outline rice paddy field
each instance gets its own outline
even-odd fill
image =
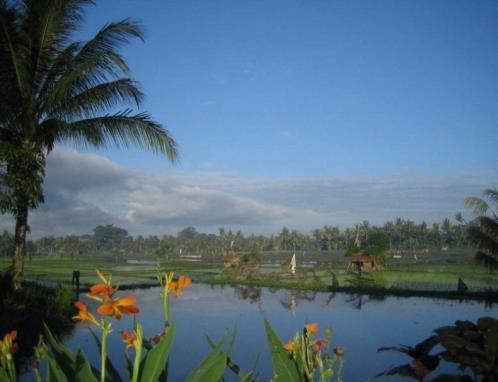
[[[189,275],[196,283],[221,284],[246,284],[280,288],[319,290],[327,290],[332,284],[332,271],[339,286],[344,287],[353,285],[355,276],[347,272],[345,266],[325,267],[318,265],[298,269],[296,276],[292,276],[286,268],[273,264],[264,264],[254,272],[238,273],[231,269],[224,268],[222,264],[207,264],[179,261],[164,261],[152,260],[148,261],[99,259],[85,258],[75,259],[47,256],[34,258],[25,262],[25,279],[50,284],[71,285],[73,270],[80,270],[80,286],[85,287],[97,281],[95,268],[107,274],[112,274],[113,281],[123,287],[151,286],[156,284],[156,272],[158,266],[167,271],[174,271],[176,275]],[[413,291],[456,291],[459,277],[463,280],[471,292],[498,292],[498,274],[472,264],[445,264],[419,263],[408,265],[398,266],[371,273],[366,276],[369,283],[377,288]],[[10,264],[10,258],[0,258],[0,271],[6,271]]]

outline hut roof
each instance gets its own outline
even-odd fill
[[[352,255],[350,261],[353,262],[374,262],[374,258],[368,254],[363,251],[360,251]]]

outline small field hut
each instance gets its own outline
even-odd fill
[[[379,266],[376,261],[374,257],[362,251],[356,253],[351,256],[347,270],[351,272],[357,273],[366,272],[371,272],[379,270]]]
[[[225,252],[223,259],[224,266],[225,268],[232,267],[237,267],[241,261],[240,256],[236,255],[235,251],[231,250]]]

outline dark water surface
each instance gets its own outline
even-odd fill
[[[413,345],[430,335],[432,330],[440,326],[452,324],[458,319],[475,320],[482,316],[498,317],[497,305],[491,307],[482,302],[419,298],[386,297],[382,299],[355,295],[273,290],[267,288],[216,286],[196,284],[185,290],[181,298],[172,300],[172,314],[177,328],[169,366],[169,381],[181,381],[210,351],[205,335],[216,339],[229,332],[236,326],[237,334],[235,344],[230,355],[243,369],[250,369],[259,353],[258,370],[261,381],[268,381],[271,377],[271,362],[262,319],[268,317],[283,342],[291,339],[296,331],[301,329],[305,322],[317,322],[321,332],[329,326],[334,330],[333,345],[342,345],[345,349],[344,381],[365,381],[388,367],[409,360],[402,355],[389,352],[377,353],[377,348],[388,345],[406,344]],[[151,336],[160,331],[162,324],[162,308],[158,288],[122,292],[136,295],[140,312],[137,319],[143,324],[146,336]],[[72,336],[66,342],[73,350],[79,343],[93,364],[99,364],[98,352],[84,324],[78,324]],[[116,322],[110,341],[110,358],[123,371],[123,344],[118,332],[124,328],[132,330],[133,320],[126,318]],[[231,371],[226,372],[227,380],[233,380]],[[389,382],[397,378],[384,378]]]

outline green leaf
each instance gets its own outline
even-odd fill
[[[125,352],[125,367],[128,379],[129,380],[133,379],[132,378],[133,372],[133,364],[127,354]]]
[[[82,382],[97,382],[97,379],[93,373],[92,368],[81,349],[77,349],[75,356],[75,362],[74,373],[75,381]]]
[[[248,382],[252,380],[252,375],[254,374],[257,364],[257,359],[252,371],[247,372],[240,368],[237,363],[233,361],[232,357],[227,356],[227,366],[232,372],[238,376],[240,380],[244,382]],[[209,345],[214,350],[218,345],[211,339],[209,335],[206,336]],[[231,349],[234,343],[235,339],[235,328],[234,330],[230,344],[228,346],[229,349]],[[219,342],[223,343],[224,338]]]
[[[109,380],[113,382],[118,382],[122,381],[122,380],[119,373],[114,366],[108,356],[106,358],[106,369],[107,375]],[[102,345],[100,340],[93,330],[90,328],[90,332],[92,336],[93,337],[100,354],[102,353]]]
[[[51,333],[49,328],[44,324],[49,346],[50,352],[47,353],[47,359],[49,367],[47,373],[47,380],[51,381],[64,382],[68,381],[68,380],[80,382],[97,382],[91,366],[87,360],[83,352],[79,349],[74,353],[55,339]]]
[[[0,368],[0,381],[11,381],[10,377],[9,377],[7,372],[1,367]]]
[[[220,351],[224,343],[223,338],[217,345],[213,351],[189,374],[185,380],[187,382],[218,382],[223,375],[226,367],[227,361],[227,353]]]
[[[68,381],[66,377],[66,376],[60,367],[58,363],[51,353],[47,353],[46,360],[47,358],[47,363],[48,365],[46,375],[46,381],[49,382],[66,382]]]
[[[165,329],[165,333],[158,344],[148,351],[146,356],[142,364],[140,381],[148,381],[152,382],[157,381],[163,371],[166,367],[170,350],[173,342],[174,334],[174,327],[172,323]]]
[[[278,336],[270,325],[269,321],[265,319],[264,323],[272,358],[272,363],[274,375],[277,381],[289,382],[293,381],[300,382],[301,380],[296,364],[290,357],[288,352],[284,349]]]
[[[53,376],[56,381],[62,381],[67,380],[65,376],[72,376],[74,372],[74,367],[76,360],[75,354],[66,347],[57,341],[46,324],[44,322],[45,331],[47,336],[49,349],[50,349],[53,356],[52,361],[53,365],[51,370],[54,374]],[[58,372],[59,371],[64,374],[64,379],[60,379],[61,377]],[[51,363],[49,358],[49,367]]]

